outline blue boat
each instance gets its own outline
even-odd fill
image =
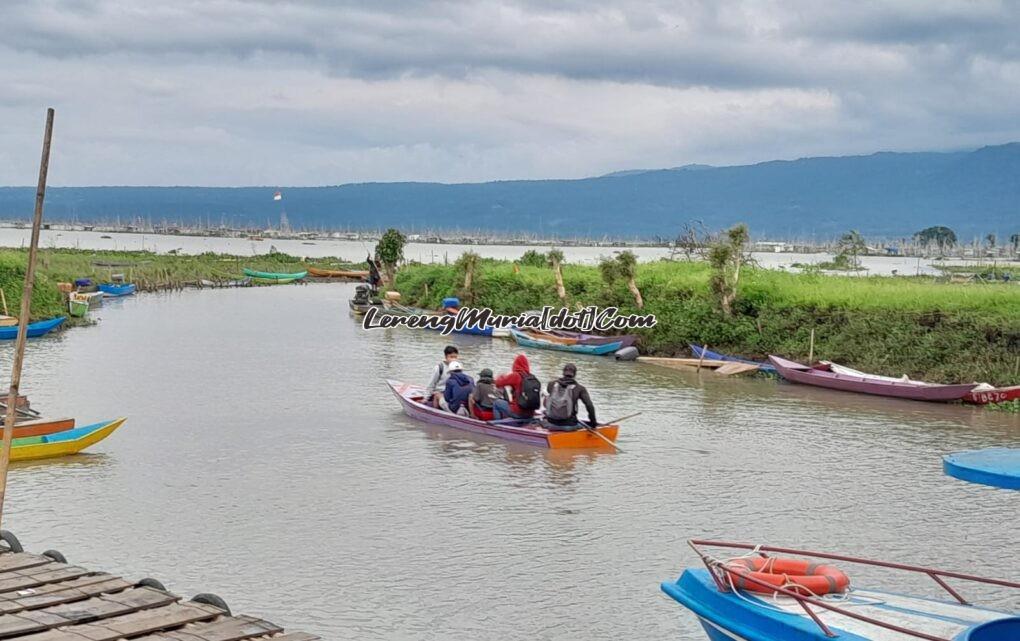
[[[954,453],[944,456],[944,472],[948,475],[961,480],[1006,489],[1020,490],[1020,448],[1010,448],[1000,447]]]
[[[384,314],[400,316],[415,316],[420,315],[441,317],[446,315],[457,316],[449,311],[439,312],[435,312],[418,308],[409,307],[395,303],[391,303],[380,308],[380,313]],[[461,329],[454,329],[453,333],[492,337],[493,335],[493,327],[489,326],[479,328],[468,326]],[[443,331],[439,328],[428,327],[427,329],[438,331]]]
[[[510,334],[520,346],[593,355],[604,355],[614,353],[622,347],[622,341],[616,341],[599,345],[577,344],[568,344],[532,338],[515,328],[510,328]]]
[[[758,366],[760,371],[775,373],[776,371],[775,367],[767,361],[763,362],[749,360],[712,351],[696,344],[688,344],[695,358],[702,358],[702,354],[705,359],[735,362]]]
[[[690,545],[701,557],[706,569],[686,569],[678,580],[661,583],[661,590],[694,613],[711,641],[822,641],[832,638],[848,641],[906,641],[912,638],[945,641],[1014,641],[1020,638],[1020,618],[1018,614],[972,605],[944,582],[945,578],[983,583],[982,592],[987,594],[991,586],[1020,589],[1020,583],[986,578],[934,569],[798,550],[709,541],[689,541]],[[828,565],[767,555],[768,551],[809,557],[810,561],[818,560],[878,567],[928,576],[948,592],[944,600],[849,585],[849,578],[840,591],[809,589],[806,580],[839,571]],[[697,546],[738,549],[747,553],[725,560],[702,552]],[[809,576],[789,575],[778,569],[782,563],[801,563]]]
[[[134,283],[120,284],[104,283],[99,285],[99,290],[103,292],[105,295],[115,297],[126,296],[135,293],[136,287]]]
[[[27,330],[27,337],[32,338],[42,336],[46,334],[60,325],[66,320],[66,317],[62,316],[47,320],[35,322],[28,325]],[[10,326],[0,327],[0,340],[12,340],[17,338],[18,326]]]

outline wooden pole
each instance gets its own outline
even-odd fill
[[[810,341],[809,352],[808,365],[810,366],[813,362],[814,349],[815,337],[815,331],[813,327],[810,332]]]
[[[0,527],[2,520],[13,432],[16,416],[16,408],[25,348],[34,280],[35,265],[39,241],[50,152],[54,114],[53,108],[48,108],[40,166],[30,246],[21,303],[21,311],[15,348],[10,387],[7,404],[7,412],[3,430],[2,450],[0,450]]]
[[[7,303],[4,291],[1,287],[0,290],[0,300],[1,298],[4,310],[4,315],[9,316],[8,306]]]
[[[706,351],[707,351],[708,347],[707,345],[702,345],[700,356],[698,361],[697,370],[700,372],[705,355]]]

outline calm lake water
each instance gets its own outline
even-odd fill
[[[374,241],[325,240],[305,241],[290,239],[271,239],[255,241],[239,238],[207,237],[74,231],[43,230],[40,237],[41,247],[53,247],[110,250],[146,250],[162,253],[174,250],[186,255],[213,252],[244,256],[268,253],[270,246],[290,255],[308,257],[341,257],[348,260],[361,261],[374,247]],[[484,257],[500,259],[518,259],[528,248],[543,252],[548,248],[507,245],[472,245],[408,243],[403,252],[407,259],[427,263],[453,262],[465,251],[473,251]],[[900,275],[940,274],[930,260],[906,257],[880,256],[865,256],[860,259],[865,270],[858,275],[891,275],[894,271]],[[756,252],[752,255],[760,265],[769,268],[793,269],[792,264],[815,264],[833,259],[831,254],[820,253],[808,254]],[[561,247],[568,262],[595,265],[603,256],[610,256],[621,247]],[[0,247],[26,247],[30,241],[30,228],[0,228]],[[629,247],[643,262],[669,257],[669,249],[662,247]],[[942,261],[942,265],[974,265],[975,261],[952,260]]]
[[[812,548],[941,566],[1016,580],[1020,574],[1020,494],[960,482],[942,475],[940,455],[953,450],[1020,443],[1020,417],[971,408],[868,398],[756,379],[729,379],[591,357],[575,359],[604,420],[643,410],[643,415],[623,423],[619,443],[626,453],[554,453],[423,425],[404,416],[382,379],[424,380],[448,340],[435,333],[394,330],[364,332],[345,310],[354,286],[329,284],[143,295],[106,304],[97,325],[30,342],[22,390],[44,414],[76,416],[81,424],[124,415],[129,422],[89,454],[57,461],[13,465],[5,522],[31,550],[60,549],[71,561],[137,578],[153,576],[181,594],[215,591],[234,609],[333,639],[593,640],[702,639],[694,618],[659,592],[658,585],[697,561],[684,542],[688,537],[709,537]],[[510,342],[458,336],[463,360],[472,374],[483,366],[506,370],[517,350]],[[539,377],[548,381],[567,359],[556,352],[528,352]],[[3,366],[9,369],[13,345],[0,345]],[[1020,608],[1013,594],[998,606]],[[851,566],[853,580],[867,578]]]

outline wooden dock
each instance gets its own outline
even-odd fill
[[[316,641],[321,637],[299,632],[286,632],[279,626],[252,616],[233,616],[218,597],[201,594],[189,602],[161,588],[158,582],[148,579],[137,582],[63,562],[60,553],[49,552],[39,555],[20,551],[20,545],[0,549],[0,639],[16,639],[20,641],[117,641],[130,638],[134,641],[234,641],[257,640],[288,641]]]

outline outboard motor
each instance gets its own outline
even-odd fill
[[[353,300],[355,304],[364,305],[370,304],[371,300],[371,288],[367,285],[363,284],[356,286],[355,294]]]
[[[639,353],[636,347],[628,346],[615,352],[614,356],[616,361],[633,361],[637,359]]]

